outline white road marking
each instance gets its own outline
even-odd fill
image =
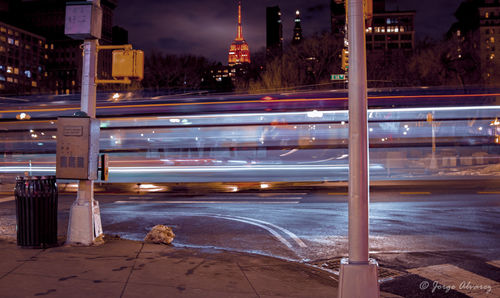
[[[236,216],[233,217],[238,218],[239,218],[264,224],[268,225],[280,230],[281,231],[286,234],[291,238],[301,247],[307,247],[307,246],[300,238],[290,231],[286,229],[268,222],[251,218],[242,217]]]
[[[251,221],[232,217],[215,215],[211,215],[211,217],[220,218],[241,222],[257,226],[266,230],[270,233],[277,239],[291,249],[292,245],[285,239],[274,230],[264,225]]]

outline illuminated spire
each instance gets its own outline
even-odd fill
[[[240,41],[244,40],[242,30],[242,25],[241,8],[241,1],[238,1],[238,21],[237,34],[236,41]]]
[[[302,31],[301,24],[300,13],[298,9],[296,12],[295,22],[294,33],[294,35],[292,40],[292,44],[297,44],[301,42],[302,38]]]
[[[238,19],[237,36],[230,46],[228,60],[229,65],[232,66],[237,64],[250,63],[250,54],[249,47],[243,37],[242,28],[242,20],[241,5],[241,1],[238,1]]]

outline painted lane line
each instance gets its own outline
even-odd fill
[[[401,195],[429,195],[432,193],[430,192],[400,192]]]
[[[286,229],[268,222],[251,218],[242,217],[238,216],[234,216],[235,218],[239,218],[264,224],[275,228],[278,229],[289,236],[291,238],[301,247],[307,247],[307,245],[296,235],[290,231]]]
[[[278,233],[274,230],[264,225],[251,221],[230,217],[225,216],[211,215],[211,217],[219,218],[236,221],[242,222],[262,228],[266,230],[270,233],[277,239],[284,244],[289,248],[292,249],[292,245]]]

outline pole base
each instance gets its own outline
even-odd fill
[[[356,264],[350,263],[346,257],[341,260],[338,298],[353,298],[357,297],[364,298],[379,298],[380,296],[377,271],[378,263],[373,259],[369,259],[369,263],[365,264]]]
[[[72,244],[83,245],[88,246],[93,244],[94,236],[92,213],[92,210],[89,202],[82,203],[77,201],[75,201],[71,207],[70,211],[68,228],[67,239],[66,244]]]
[[[66,244],[88,246],[93,245],[96,238],[102,235],[102,229],[99,206],[97,201],[93,200],[93,207],[91,208],[89,202],[82,203],[77,200],[71,205],[69,220],[67,238]]]

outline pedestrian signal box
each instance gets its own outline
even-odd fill
[[[127,78],[139,80],[143,80],[144,66],[144,52],[140,50],[114,50],[112,53],[112,78]]]
[[[99,147],[99,120],[88,117],[59,117],[57,123],[56,168],[56,177],[62,179],[97,180],[97,174]]]

